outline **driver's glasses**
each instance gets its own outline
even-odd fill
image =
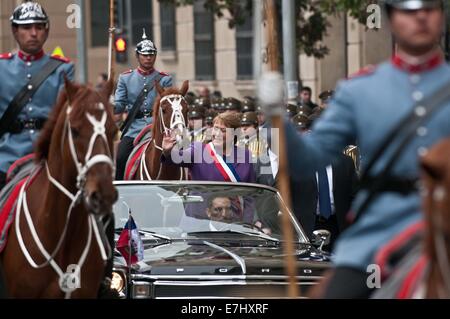
[[[221,207],[214,207],[213,209],[215,213],[227,212],[231,211],[232,207],[230,206],[225,206]]]

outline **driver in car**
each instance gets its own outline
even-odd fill
[[[236,210],[236,207],[233,207],[232,202],[229,197],[214,197],[210,202],[206,211],[207,215],[210,220],[223,222],[230,223],[236,221],[242,220],[240,212]]]

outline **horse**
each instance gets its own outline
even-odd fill
[[[433,146],[425,155],[420,158],[422,208],[424,215],[423,220],[407,228],[379,251],[376,257],[376,262],[380,264],[384,280],[380,291],[375,294],[374,298],[397,298],[401,299],[418,298],[450,298],[450,166],[450,137]]]
[[[111,256],[112,252],[105,235],[102,219],[112,215],[112,206],[117,199],[117,191],[113,184],[114,167],[113,140],[118,131],[113,118],[111,104],[108,103],[114,84],[111,78],[100,92],[71,82],[66,77],[64,86],[52,111],[42,130],[35,146],[35,166],[30,175],[16,186],[20,192],[15,207],[15,216],[10,228],[6,245],[1,255],[1,260],[9,297],[20,298],[95,298],[104,277],[106,260]]]
[[[392,239],[377,252],[374,263],[379,267],[381,288],[375,289],[370,298],[381,299],[396,298],[400,299],[421,298],[450,298],[450,147],[450,137],[436,144],[424,155],[419,160],[421,172],[421,188],[423,219],[411,225]],[[330,270],[325,274],[321,284],[310,290],[309,297],[321,299],[330,280],[334,274],[334,270]]]
[[[447,138],[434,146],[421,160],[422,173],[422,178],[426,192],[424,192],[423,204],[423,208],[426,224],[424,242],[424,252],[429,261],[429,271],[426,283],[427,291],[426,298],[450,298],[450,265],[449,261],[450,257],[450,138]]]
[[[188,90],[189,86],[188,81],[184,81],[180,89],[175,87],[163,88],[156,81],[155,85],[158,95],[154,102],[152,115],[153,117],[153,123],[151,126],[151,138],[137,145],[131,154],[126,166],[125,179],[142,180],[177,180],[188,179],[184,169],[177,169],[172,165],[161,162],[163,135],[173,131],[180,143],[186,132],[188,106],[184,96]],[[143,130],[136,140],[138,141],[148,128]]]

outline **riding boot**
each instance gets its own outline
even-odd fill
[[[130,137],[124,136],[121,140],[118,147],[116,163],[116,180],[123,180],[124,178],[126,166],[127,161],[129,156],[133,149],[133,145],[134,139]]]
[[[6,184],[6,174],[4,172],[0,172],[0,192]]]
[[[111,256],[107,260],[105,269],[104,278],[101,283],[98,294],[98,299],[115,299],[120,297],[117,291],[111,288],[112,272],[113,268],[115,243],[114,240],[114,213],[109,216],[104,218],[104,223],[106,223],[109,217],[109,222],[105,230],[106,235],[108,241],[111,248]]]

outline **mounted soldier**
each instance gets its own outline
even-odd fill
[[[441,139],[450,135],[450,66],[445,62],[439,46],[445,19],[442,0],[385,0],[385,7],[389,20],[389,24],[397,44],[397,51],[392,60],[364,70],[347,80],[340,82],[328,108],[318,120],[310,134],[299,135],[290,124],[286,131],[290,175],[295,178],[309,171],[316,171],[328,165],[341,154],[343,148],[358,141],[362,158],[371,159],[363,163],[363,173],[360,191],[356,197],[352,207],[354,222],[339,238],[334,249],[334,268],[325,278],[321,298],[365,298],[375,291],[367,285],[369,265],[373,264],[376,251],[397,234],[422,218],[420,196],[415,184],[419,176],[419,157],[427,153],[428,148]],[[261,87],[261,97],[280,96],[282,87],[280,79],[276,86],[272,81]],[[405,129],[416,123],[421,123],[404,140]]]
[[[64,74],[72,81],[74,74],[74,66],[66,57],[44,54],[43,47],[49,35],[50,27],[49,18],[41,5],[35,2],[25,2],[16,7],[10,19],[14,38],[20,49],[17,53],[7,53],[0,55],[0,154],[0,189],[4,186],[8,169],[13,162],[26,155],[33,152],[33,144],[37,137],[56,101],[59,93],[64,84]]]
[[[135,70],[131,69],[123,73],[119,76],[115,98],[114,114],[120,114],[126,112],[128,113],[127,118],[121,127],[122,134],[118,149],[116,173],[116,179],[121,180],[123,179],[126,162],[133,148],[133,141],[143,128],[152,123],[153,120],[152,115],[154,101],[157,95],[155,86],[155,82],[159,82],[162,87],[172,87],[172,77],[165,73],[156,70],[154,67],[157,55],[157,49],[153,42],[146,37],[145,30],[143,32],[142,41],[137,44],[136,51],[136,58],[138,62],[138,66]]]

